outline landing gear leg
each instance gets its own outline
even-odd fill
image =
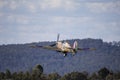
[[[68,55],[66,54],[65,52],[63,55],[64,57]]]

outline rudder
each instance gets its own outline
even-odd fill
[[[76,41],[74,41],[73,48],[74,52],[76,53],[78,49],[78,42]]]

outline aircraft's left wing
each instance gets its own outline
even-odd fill
[[[76,50],[97,50],[94,48],[79,48]]]

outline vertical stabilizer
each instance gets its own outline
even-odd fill
[[[73,49],[76,53],[78,49],[78,42],[76,40],[73,45]]]

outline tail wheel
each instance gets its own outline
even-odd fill
[[[77,53],[77,50],[75,49],[73,49],[74,53]]]

